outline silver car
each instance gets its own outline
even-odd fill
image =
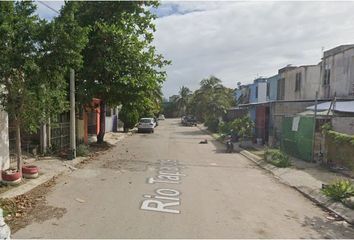
[[[155,125],[156,127],[156,123],[154,119],[155,118],[141,118],[138,125],[138,132],[148,132],[153,133],[154,131]]]

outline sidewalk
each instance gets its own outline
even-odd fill
[[[39,177],[35,179],[26,180],[18,186],[9,188],[10,189],[0,194],[0,198],[12,198],[26,193],[30,191],[36,187],[50,180],[54,177],[58,176],[62,174],[69,173],[76,170],[75,166],[87,159],[91,157],[78,157],[73,160],[66,160],[56,157],[50,157],[43,157],[38,160],[32,159],[26,159],[25,163],[32,163],[39,167],[40,173]],[[109,144],[114,145],[125,138],[126,136],[132,133],[120,133],[122,132],[114,133],[110,132],[105,134],[105,141]]]
[[[255,163],[262,168],[270,172],[281,182],[297,190],[311,200],[330,211],[338,215],[350,224],[354,224],[354,210],[349,208],[340,202],[335,202],[322,194],[321,192],[322,184],[327,184],[338,178],[347,179],[353,182],[353,179],[344,176],[338,173],[334,173],[321,168],[315,164],[308,163],[294,158],[291,158],[293,166],[288,168],[278,168],[264,161],[262,157],[256,155],[246,150],[242,150],[240,153]]]
[[[290,158],[293,166],[288,168],[278,168],[266,162],[263,158],[259,156],[262,149],[260,146],[254,145],[255,151],[250,151],[243,149],[237,149],[241,154],[258,165],[259,166],[273,174],[280,182],[294,188],[311,200],[332,212],[338,215],[349,223],[354,224],[354,210],[347,207],[341,203],[333,201],[321,193],[322,184],[328,184],[337,179],[348,179],[354,183],[354,179],[346,177],[346,176],[340,173],[336,173],[328,170],[316,164],[303,161],[295,158]],[[198,126],[198,128],[210,134],[215,138],[215,134],[211,134],[204,126]],[[237,145],[235,148],[239,148]]]

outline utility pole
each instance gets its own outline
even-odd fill
[[[318,96],[318,91],[316,91],[315,104],[314,116],[313,125],[313,134],[312,151],[312,161],[315,162],[315,146],[316,130],[316,124],[317,112]]]
[[[68,157],[69,160],[75,159],[76,157],[76,138],[75,115],[75,73],[74,69],[70,69],[70,154]]]

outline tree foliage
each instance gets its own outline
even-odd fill
[[[179,97],[175,100],[177,111],[179,116],[181,116],[185,115],[186,111],[186,109],[190,101],[192,92],[190,90],[188,87],[182,86],[180,89],[179,93]]]
[[[159,54],[157,54],[156,49],[152,44],[155,27],[153,21],[156,17],[149,10],[150,7],[157,7],[157,2],[151,1],[137,2],[139,1],[125,2],[104,1],[106,2],[66,2],[64,9],[77,5],[78,11],[74,18],[78,20],[80,27],[89,28],[88,39],[88,43],[83,52],[83,67],[77,74],[77,87],[79,99],[83,103],[88,103],[93,97],[102,99],[102,107],[101,112],[104,112],[105,105],[128,105],[130,108],[135,107],[139,113],[151,113],[156,114],[159,110],[161,99],[161,86],[167,74],[161,70],[165,65],[170,64]],[[104,131],[104,119],[101,118],[101,129],[98,137],[98,141],[103,141]]]
[[[72,17],[75,11],[74,7],[62,13],[60,17],[51,23],[41,19],[35,14],[36,6],[32,1],[17,1],[15,2],[0,2],[0,70],[1,104],[14,122],[16,129],[16,146],[19,171],[21,164],[21,128],[30,131],[36,131],[39,125],[44,122],[51,116],[61,112],[66,109],[67,105],[66,97],[67,95],[67,87],[66,74],[69,67],[79,67],[82,62],[81,51],[86,42],[85,33],[85,29],[78,27]]]
[[[226,87],[222,85],[221,80],[214,76],[204,79],[200,83],[200,88],[193,93],[191,100],[187,108],[187,112],[192,114],[196,116],[200,121],[204,121],[215,122],[215,119],[217,119],[225,114],[227,109],[234,105],[233,90]]]

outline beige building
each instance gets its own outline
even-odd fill
[[[290,66],[292,67],[287,67],[283,69],[279,70],[280,76],[280,82],[279,87],[282,89],[278,89],[278,96],[282,97],[279,100],[293,101],[296,100],[311,100],[315,99],[316,95],[316,91],[320,90],[321,83],[320,72],[320,64],[318,65],[307,65],[296,67]]]
[[[320,94],[321,98],[333,98],[335,95],[340,98],[354,98],[354,44],[350,45],[342,45],[329,50],[325,51],[322,59],[321,70],[321,83]]]

